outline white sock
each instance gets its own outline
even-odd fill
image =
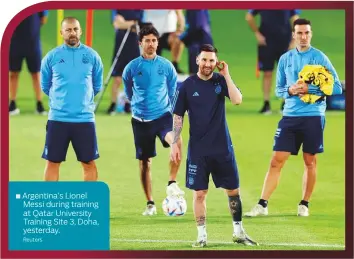
[[[198,234],[198,239],[204,238],[205,236],[205,239],[207,235],[206,230],[206,225],[201,225],[203,226],[197,226]]]
[[[233,221],[234,233],[237,235],[239,235],[242,231],[243,230],[242,225],[242,221]]]

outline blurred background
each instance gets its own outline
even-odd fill
[[[246,229],[257,241],[270,244],[256,249],[344,249],[344,233],[345,229],[344,214],[345,140],[345,115],[343,110],[327,111],[325,135],[325,153],[320,155],[318,161],[318,182],[311,203],[312,215],[308,218],[291,217],[296,214],[297,204],[301,196],[301,183],[303,171],[302,156],[291,157],[283,169],[281,182],[269,205],[271,216],[260,219],[245,219]],[[271,107],[267,116],[259,112],[263,105],[262,73],[257,70],[257,40],[246,19],[247,10],[206,10],[210,18],[210,25],[212,39],[219,52],[219,59],[227,62],[232,78],[242,91],[244,99],[242,105],[235,107],[227,102],[227,118],[234,145],[240,173],[243,202],[245,211],[251,208],[258,200],[265,175],[272,152],[274,134],[281,116],[281,101],[275,97],[275,72],[272,79],[270,99]],[[193,219],[191,192],[187,191],[188,213],[183,218],[171,219],[162,215],[162,210],[158,211],[157,220],[140,216],[145,204],[140,182],[129,115],[118,104],[114,109],[116,116],[109,116],[107,110],[111,104],[111,80],[99,106],[96,118],[99,150],[101,157],[97,162],[99,178],[110,186],[111,198],[111,249],[189,249],[190,244],[181,242],[165,242],[160,240],[186,239],[193,240],[196,236]],[[19,116],[10,116],[10,181],[42,181],[45,162],[41,157],[45,139],[45,128],[47,117],[36,115],[36,104],[31,77],[24,61],[19,78],[19,86],[15,105],[21,111]],[[345,80],[345,12],[341,10],[301,10],[298,16],[311,20],[313,33],[312,45],[325,53],[329,58],[338,73],[340,80]],[[115,30],[112,24],[112,10],[93,10],[92,46],[100,55],[104,64],[104,78],[108,74],[115,51]],[[231,241],[231,223],[224,194],[211,183],[208,201],[208,227],[212,240]],[[152,169],[154,197],[158,203],[163,200],[168,176],[168,149],[164,149],[157,143],[157,156],[154,160]],[[47,13],[47,21],[40,28],[40,41],[43,55],[58,45],[58,11],[52,10]],[[66,162],[62,164],[60,180],[82,180],[81,168],[70,145]],[[87,10],[64,10],[64,16],[74,16],[80,21],[83,32],[81,42],[86,43],[87,19]],[[186,45],[177,66],[183,72],[179,77],[180,83],[188,73],[188,48]],[[213,244],[210,249],[241,249],[229,244]],[[183,131],[185,155],[188,138],[188,121],[186,120]],[[185,163],[182,164],[178,180],[183,187],[185,181]],[[147,243],[129,240],[157,239],[162,242]],[[43,94],[43,109],[48,111],[48,98]],[[172,60],[171,53],[163,49],[162,56]],[[255,23],[260,25],[260,15],[254,15]],[[177,230],[184,229],[183,235]]]

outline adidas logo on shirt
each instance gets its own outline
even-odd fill
[[[60,63],[64,63],[66,62],[62,59],[58,62]]]
[[[198,92],[196,92],[192,95],[195,96],[199,96]]]

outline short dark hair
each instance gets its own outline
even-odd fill
[[[300,19],[296,19],[293,24],[293,30],[295,30],[295,25],[310,25],[311,27],[311,21],[303,18],[298,18]]]
[[[199,51],[198,56],[201,52],[205,51],[203,52],[212,52],[216,54],[217,54],[218,51],[213,45],[209,44],[203,44],[199,49]]]
[[[152,34],[158,39],[159,39],[159,34],[157,30],[154,26],[150,25],[146,25],[142,27],[139,33],[139,41],[141,42],[144,36],[146,36]]]

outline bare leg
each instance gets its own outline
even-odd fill
[[[10,99],[11,101],[15,101],[17,96],[17,92],[19,84],[18,85],[19,79],[19,72],[10,72],[9,75],[9,83]]]
[[[111,95],[111,101],[112,103],[116,103],[118,95],[118,91],[120,86],[122,83],[122,77],[118,76],[114,77],[113,78],[112,88]]]
[[[194,191],[193,202],[193,204],[194,214],[197,226],[201,226],[206,224],[206,197],[208,190],[202,190],[198,191]]]
[[[305,167],[305,169],[303,177],[303,193],[302,200],[306,201],[310,201],[309,200],[312,194],[316,183],[317,171],[317,160],[316,155],[313,155],[308,153],[304,153],[303,156]]]
[[[273,156],[271,160],[270,166],[265,178],[262,192],[261,199],[265,200],[269,200],[272,194],[275,190],[279,182],[281,170],[289,156],[290,156],[290,152],[285,152],[277,151],[273,153]]]
[[[35,97],[37,101],[41,101],[41,96],[40,79],[40,74],[39,72],[37,73],[31,73],[32,81],[35,94]]]
[[[264,101],[270,101],[270,95],[272,83],[272,71],[264,71],[263,78],[263,95]]]
[[[169,180],[172,181],[176,181],[176,179],[181,162],[182,158],[182,138],[181,136],[177,142],[177,144],[178,146],[181,151],[181,160],[177,161],[175,164],[175,162],[170,160],[169,163],[170,172],[170,176]],[[172,144],[173,138],[173,134],[172,132],[168,132],[165,137],[165,141],[170,145]]]
[[[172,61],[179,63],[179,62],[181,58],[182,52],[183,54],[184,44],[177,38],[179,37],[175,34],[170,34],[168,41],[168,42],[171,47],[171,51]]]
[[[44,174],[44,180],[47,181],[58,181],[59,179],[59,168],[61,163],[56,163],[48,161],[47,160]]]
[[[193,207],[194,215],[197,227],[198,233],[197,244],[196,242],[195,246],[204,246],[199,241],[204,240],[202,241],[206,241],[207,237],[206,226],[206,197],[208,190],[200,190],[198,191],[194,191],[193,194]]]
[[[97,167],[96,166],[95,161],[91,161],[87,163],[85,163],[81,162],[83,169],[83,177],[84,181],[97,181],[98,177]]]
[[[151,162],[152,162],[151,158],[149,159],[143,160],[139,160],[139,165],[140,171],[141,181],[144,191],[147,201],[153,201],[152,190],[152,185],[151,166]]]

